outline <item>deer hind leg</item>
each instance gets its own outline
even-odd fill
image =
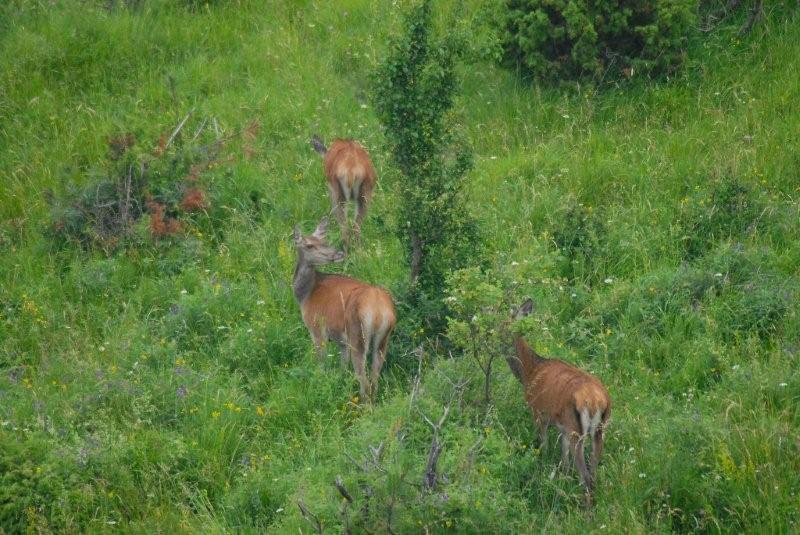
[[[541,453],[545,452],[547,449],[547,444],[549,424],[546,420],[540,417],[536,416],[534,418],[536,426],[538,430],[539,436],[539,442],[538,446]]]
[[[375,347],[373,353],[372,360],[370,381],[372,392],[372,397],[377,398],[379,376],[386,357],[386,352],[389,339],[389,334],[387,331],[384,335],[382,339],[375,341]]]
[[[354,228],[354,233],[357,243],[360,239],[361,228],[363,220],[366,216],[368,205],[370,201],[372,193],[372,188],[365,183],[362,183],[356,199],[357,202],[356,213]]]
[[[346,370],[349,362],[351,358],[348,344],[345,342],[339,341],[338,344],[340,351],[340,367],[342,370]]]
[[[592,437],[592,451],[590,461],[589,469],[592,480],[594,481],[596,476],[596,472],[603,449],[603,444],[604,440],[602,423],[596,429]]]
[[[577,432],[570,433],[570,444],[573,457],[582,482],[588,493],[591,494],[593,487],[593,482],[586,464],[584,447],[586,436],[585,434],[579,436]]]
[[[362,400],[369,400],[370,387],[366,372],[366,345],[362,333],[359,332],[349,337],[350,343],[349,352],[357,378],[359,382],[360,390],[360,396]]]

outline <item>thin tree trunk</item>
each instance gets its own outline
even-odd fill
[[[747,20],[740,30],[738,35],[745,35],[751,31],[754,25],[763,13],[763,0],[754,0],[754,3],[751,9]]]
[[[417,282],[421,269],[423,260],[422,241],[420,237],[416,233],[412,231],[411,238],[411,284],[413,285]]]
[[[486,368],[484,371],[485,375],[484,394],[484,401],[487,408],[491,401],[490,389],[491,385],[491,373],[494,356],[490,356]]]

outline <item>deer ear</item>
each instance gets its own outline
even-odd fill
[[[315,230],[313,234],[316,237],[321,239],[325,237],[327,231],[328,221],[328,217],[326,216],[322,218],[322,219]]]
[[[519,317],[523,317],[528,315],[532,312],[533,308],[533,303],[532,299],[528,298],[520,307],[518,314]]]
[[[294,228],[293,233],[294,241],[299,244],[302,240],[302,235],[301,230],[299,225],[295,225]]]
[[[311,140],[311,144],[314,149],[319,155],[324,157],[327,153],[327,149],[324,144],[323,140],[316,134],[314,134]]]

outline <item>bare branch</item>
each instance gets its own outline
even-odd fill
[[[382,459],[384,448],[384,443],[382,440],[378,446],[379,447],[373,447],[372,445],[368,445],[368,448],[373,458],[372,460],[374,465],[379,466],[379,464]]]
[[[438,461],[443,449],[443,443],[440,438],[440,432],[449,414],[453,402],[456,397],[457,392],[454,392],[448,404],[445,408],[442,415],[436,424],[418,409],[419,413],[432,429],[432,438],[423,479],[423,487],[428,490],[432,490],[435,486],[439,478],[437,474],[437,467]]]
[[[435,486],[438,480],[437,469],[438,460],[442,452],[443,444],[439,441],[438,436],[435,436],[431,444],[424,474],[424,485],[427,490],[432,490]]]
[[[741,28],[738,35],[742,36],[748,34],[752,29],[754,25],[763,13],[763,0],[754,0],[753,6],[751,8],[750,13],[747,20]]]
[[[344,456],[355,466],[360,470],[365,472],[369,471],[366,465],[362,465],[353,457],[347,452],[343,452]]]
[[[436,426],[436,428],[440,430],[444,423],[450,411],[450,405],[448,405],[445,409],[442,416]]]

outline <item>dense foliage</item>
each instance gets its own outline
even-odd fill
[[[689,35],[694,28],[697,0],[508,0],[501,21],[501,39],[505,54],[505,63],[519,69],[527,75],[551,81],[581,78],[603,79],[642,74],[658,74],[672,71],[684,61]]]

